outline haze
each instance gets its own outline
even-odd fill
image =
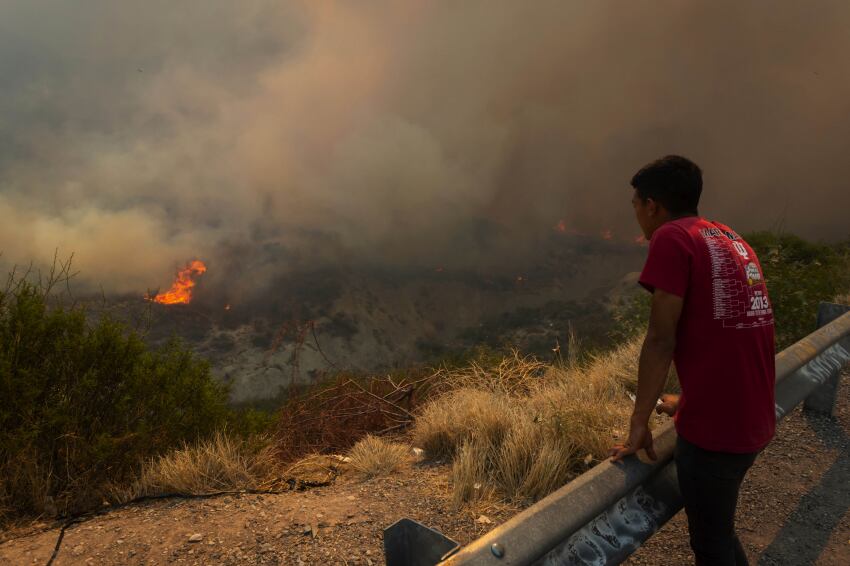
[[[301,262],[376,262],[394,266],[470,266],[512,261],[541,245],[558,223],[592,235],[606,230],[628,242],[639,232],[631,216],[629,178],[643,163],[667,153],[685,154],[704,167],[706,185],[701,212],[743,231],[779,227],[811,238],[846,239],[850,164],[850,4],[840,1],[705,2],[508,2],[467,0],[463,2],[280,2],[268,0],[170,2],[5,0],[0,6],[0,248],[7,263],[41,262],[73,251],[82,278],[114,292],[137,292],[170,282],[175,268],[196,257],[238,278],[235,267],[274,248]],[[245,277],[291,268],[284,260]]]

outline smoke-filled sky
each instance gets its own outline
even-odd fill
[[[846,1],[694,2],[655,0],[622,2],[465,0],[460,2],[218,0],[115,2],[111,0],[6,0],[0,4],[0,245],[6,261],[26,262],[74,252],[82,276],[113,291],[134,292],[169,283],[175,268],[196,256],[222,266],[263,249],[280,248],[303,261],[376,260],[407,265],[494,262],[537,245],[562,218],[568,227],[595,234],[606,228],[625,241],[638,233],[629,203],[631,175],[647,161],[671,152],[689,156],[704,168],[705,188],[701,212],[744,231],[777,226],[815,238],[847,238],[850,114],[850,5]]]

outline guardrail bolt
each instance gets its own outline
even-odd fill
[[[505,550],[503,545],[499,543],[493,543],[490,548],[493,555],[498,558],[502,558],[505,554]]]

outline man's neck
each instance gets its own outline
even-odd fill
[[[692,217],[696,217],[699,216],[698,212],[685,212],[687,213],[682,213],[674,215],[672,213],[669,217],[667,221],[672,221],[684,218]]]

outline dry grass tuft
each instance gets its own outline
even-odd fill
[[[492,497],[492,486],[488,479],[490,464],[493,457],[493,446],[482,439],[466,438],[458,449],[452,465],[451,480],[453,487],[452,495],[455,506],[459,508],[462,504]]]
[[[56,503],[50,495],[52,470],[48,469],[41,465],[35,450],[30,447],[19,452],[16,457],[0,463],[0,526],[20,517],[18,510],[21,505],[20,501],[26,501],[26,507],[33,509],[48,517],[55,517],[57,513]],[[76,486],[80,492],[85,491],[85,486]]]
[[[558,430],[558,422],[546,422],[537,415],[533,416],[525,411],[521,411],[505,440],[498,449],[493,464],[493,477],[501,493],[509,500],[534,501],[546,495],[570,479],[577,459],[576,451],[567,431]]]
[[[636,391],[638,364],[643,340],[637,337],[619,345],[614,349],[599,355],[591,355],[589,363],[580,369],[588,381],[599,384],[614,382],[626,387],[630,391]]]
[[[355,444],[349,452],[350,462],[351,467],[362,475],[368,478],[389,474],[399,469],[409,458],[410,448],[403,444],[393,442],[371,435],[367,435]]]
[[[127,500],[138,497],[172,493],[190,495],[197,495],[216,492],[258,488],[276,466],[276,460],[269,448],[262,448],[219,431],[209,439],[177,449],[146,462],[139,477],[130,488],[115,494],[119,500]]]
[[[603,460],[615,436],[626,429],[633,405],[627,394],[635,386],[641,342],[635,338],[609,353],[592,357],[588,363],[550,366],[514,355],[491,371],[476,365],[460,372],[457,381],[450,374],[444,377],[443,383],[457,383],[460,388],[445,392],[424,406],[417,417],[412,434],[415,445],[422,447],[430,458],[453,458],[452,481],[454,503],[461,504],[493,496],[516,502],[533,501],[542,498],[586,469],[586,459]]]
[[[642,336],[636,336],[612,350],[600,355],[591,356],[590,362],[580,369],[594,375],[593,382],[601,384],[607,381],[606,377],[610,377],[625,387],[629,392],[635,392],[637,388],[638,365],[642,344]],[[679,392],[678,380],[674,366],[671,366],[670,374],[664,392]]]
[[[424,450],[428,457],[435,459],[452,458],[465,441],[475,439],[493,445],[499,444],[511,425],[512,418],[507,394],[486,389],[483,390],[467,387],[450,392],[427,404],[416,420],[412,433],[413,444]]]
[[[435,382],[432,393],[437,393],[466,388],[471,388],[491,391],[496,393],[517,394],[527,390],[540,380],[541,376],[545,374],[549,366],[529,356],[523,357],[515,349],[511,355],[502,359],[498,365],[487,367],[476,361],[471,362],[466,368],[442,368],[436,371],[433,376]]]

